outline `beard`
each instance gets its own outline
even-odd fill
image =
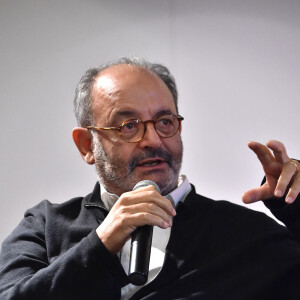
[[[124,162],[121,156],[117,154],[110,157],[103,147],[97,136],[93,135],[93,141],[92,146],[98,179],[104,186],[107,191],[119,196],[125,192],[131,191],[136,184],[138,182],[146,179],[155,181],[159,187],[162,195],[166,195],[176,188],[178,184],[178,179],[182,161],[183,151],[182,142],[180,138],[180,143],[176,152],[173,156],[165,150],[160,148],[154,149],[151,148],[145,149],[138,154],[132,157],[129,162]],[[143,174],[142,178],[134,172],[140,161],[151,158],[155,158],[156,157],[160,157],[169,165],[169,171],[163,175],[160,171],[150,171]]]

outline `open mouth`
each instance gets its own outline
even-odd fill
[[[156,166],[165,162],[164,160],[160,159],[150,159],[152,160],[148,160],[142,161],[142,162],[138,164],[138,166],[143,167],[152,167]]]

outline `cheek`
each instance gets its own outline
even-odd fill
[[[126,143],[115,143],[108,148],[108,153],[112,160],[116,162],[119,162],[119,164],[125,165],[129,163],[135,154],[136,144]]]
[[[178,154],[182,153],[182,145],[181,136],[179,135],[164,140],[164,145],[169,153],[174,155],[178,155]]]

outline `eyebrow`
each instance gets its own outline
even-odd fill
[[[125,110],[121,111],[118,111],[113,118],[116,122],[121,122],[125,120],[120,120],[121,116],[122,118],[131,119],[138,119],[138,112],[131,110]],[[165,109],[158,111],[153,117],[153,119],[156,119],[164,115],[175,114],[176,114],[176,112],[174,113],[169,109]]]
[[[123,111],[118,111],[115,116],[117,117],[120,116],[131,117],[136,115],[136,112],[131,110],[125,110]]]
[[[122,116],[122,118],[126,118],[130,119],[131,118],[136,118],[137,114],[135,111],[129,110],[122,110],[124,111],[119,111],[115,114],[113,118],[115,120],[119,120]]]
[[[163,109],[165,110],[161,110],[156,113],[153,118],[158,118],[164,115],[176,114],[177,113],[173,113],[170,109]]]
[[[133,119],[137,118],[137,113],[135,111],[131,110],[120,110],[115,113],[110,123],[114,126],[118,126],[124,121],[129,119]]]

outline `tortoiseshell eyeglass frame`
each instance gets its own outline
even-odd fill
[[[173,114],[166,114],[168,115],[163,115],[158,118],[154,120],[149,120],[143,121],[139,119],[133,119],[125,120],[120,126],[116,127],[99,127],[87,126],[86,128],[89,130],[99,131],[114,130],[119,131],[120,135],[120,136],[125,142],[130,143],[136,143],[143,139],[144,136],[146,132],[147,128],[146,124],[148,123],[152,123],[158,135],[162,138],[169,138],[173,136],[177,133],[181,126],[181,121],[185,120],[182,116]],[[156,129],[156,125],[157,121],[164,118],[164,116],[171,116],[177,119],[178,123],[178,126],[174,133],[170,135],[166,136],[162,136]],[[132,122],[134,121],[138,124],[140,123],[144,125],[144,130],[143,135],[136,140],[129,141],[124,138],[122,134],[121,130],[128,122]]]

